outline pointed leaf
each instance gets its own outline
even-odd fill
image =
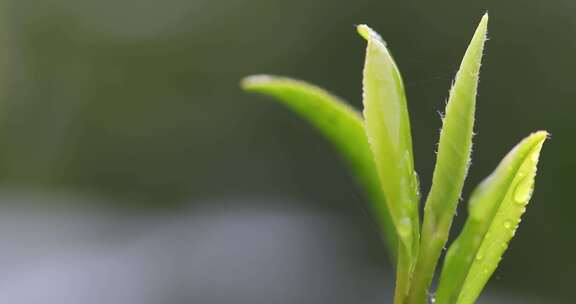
[[[461,304],[474,303],[486,283],[496,268],[514,233],[531,195],[540,151],[548,133],[544,131],[539,131],[527,137],[521,142],[503,159],[494,172],[475,189],[470,199],[469,208],[469,216],[463,230],[448,251],[440,279],[440,283],[437,294],[437,303],[446,304],[456,303]]]
[[[364,122],[359,112],[355,110],[342,100],[317,87],[301,81],[283,77],[263,75],[246,77],[242,82],[242,87],[247,91],[265,94],[273,97],[307,120],[334,144],[349,164],[370,198],[372,205],[384,234],[387,243],[393,255],[395,255],[397,239],[396,232],[390,217],[369,146],[364,128]]]
[[[405,94],[401,76],[393,59],[380,36],[366,25],[360,25],[357,29],[361,36],[367,40],[367,47],[363,78],[363,99],[366,130],[376,166],[392,219],[396,227],[399,239],[398,249],[396,299],[397,303],[401,303],[408,291],[410,276],[417,255],[419,239],[418,190],[418,183],[414,168],[410,126]]]
[[[411,286],[410,303],[426,303],[428,290],[433,278],[438,259],[447,240],[450,228],[462,190],[470,161],[478,80],[483,51],[486,38],[488,15],[486,14],[481,20],[467,49],[458,72],[447,103],[443,125],[440,135],[439,145],[431,189],[426,201],[424,212],[424,220],[418,261],[414,273],[414,280]]]

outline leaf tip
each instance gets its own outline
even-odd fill
[[[481,19],[479,23],[477,28],[476,33],[481,35],[483,39],[481,40],[486,40],[486,37],[488,29],[488,25],[489,17],[488,12],[486,12]]]
[[[483,24],[487,25],[489,18],[489,13],[490,12],[486,11],[483,16],[481,20],[481,24]]]
[[[543,145],[546,140],[550,138],[550,133],[544,130],[540,130],[532,133],[522,141],[519,145],[524,143],[530,147],[529,150],[528,155],[532,161],[535,166],[538,162]]]
[[[535,137],[535,141],[537,142],[536,147],[533,153],[532,157],[538,159],[540,154],[540,152],[545,141],[550,138],[550,133],[544,130],[540,130],[540,131],[535,132],[531,135]]]
[[[532,137],[538,142],[543,142],[551,137],[551,135],[548,131],[544,130],[540,130],[531,134],[531,138]]]
[[[262,75],[253,75],[247,76],[241,79],[240,84],[240,86],[243,90],[248,91],[252,90],[258,87],[263,84],[270,82],[273,78],[272,76],[268,75],[260,74]]]
[[[365,24],[361,24],[356,26],[356,29],[359,35],[361,36],[367,41],[375,40],[385,45],[385,43],[381,36],[375,31]]]
[[[370,33],[371,29],[366,25],[365,24],[361,24],[356,26],[356,29],[359,35],[364,38],[364,39],[369,40]]]

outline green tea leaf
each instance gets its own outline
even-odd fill
[[[522,215],[531,196],[540,151],[548,133],[544,131],[539,131],[527,137],[521,142],[503,159],[494,172],[477,187],[472,194],[469,205],[469,216],[462,232],[454,242],[447,253],[445,262],[440,279],[440,283],[437,294],[437,303],[444,304],[450,304],[454,303],[463,304],[474,303],[481,291],[496,268],[509,242],[514,235]]]
[[[279,101],[307,120],[334,144],[348,163],[367,193],[386,239],[387,245],[395,256],[397,239],[396,231],[390,217],[373,159],[364,128],[364,122],[359,112],[355,110],[342,100],[319,88],[304,82],[288,78],[264,75],[246,77],[242,82],[242,87],[248,91],[261,93],[274,97]]]
[[[356,27],[360,35],[367,40],[367,46],[363,77],[363,94],[364,114],[367,135],[392,219],[395,225],[399,240],[398,245],[397,275],[395,302],[402,303],[408,291],[411,273],[417,256],[419,240],[419,225],[418,204],[419,200],[417,175],[414,170],[411,136],[405,93],[400,73],[393,59],[380,36],[366,25]]]
[[[436,163],[433,176],[432,186],[426,201],[418,262],[415,269],[409,297],[409,303],[426,303],[428,289],[433,278],[437,263],[443,248],[448,238],[448,235],[469,167],[472,143],[476,99],[479,74],[484,46],[486,39],[488,17],[486,13],[480,22],[467,49],[458,72],[447,104],[440,137]]]

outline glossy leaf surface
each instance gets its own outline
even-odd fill
[[[397,303],[402,303],[408,291],[411,273],[417,256],[419,239],[418,190],[418,182],[414,168],[410,126],[403,82],[395,62],[381,37],[366,25],[357,26],[360,35],[367,40],[367,45],[363,76],[363,93],[364,115],[367,135],[392,219],[398,233],[398,253],[396,287],[395,298]]]
[[[540,152],[543,144],[548,135],[544,130],[532,134],[519,143],[501,162],[493,173],[480,184],[474,191],[470,199],[469,208],[469,215],[463,230],[448,251],[440,279],[440,283],[437,294],[437,303],[445,304],[454,303],[463,304],[475,302],[479,294],[496,268],[502,256],[514,234],[531,196]]]

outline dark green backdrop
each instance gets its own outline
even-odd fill
[[[165,213],[194,207],[206,201],[245,201],[254,198],[294,198],[305,209],[341,214],[366,236],[377,268],[384,263],[378,238],[364,214],[359,192],[329,145],[313,130],[282,107],[259,96],[245,95],[238,87],[239,78],[252,73],[272,73],[302,78],[327,88],[359,107],[364,44],[354,31],[353,24],[368,23],[382,34],[397,60],[405,80],[413,129],[416,165],[422,181],[423,192],[427,194],[443,107],[453,76],[478,20],[487,9],[490,13],[489,40],[481,75],[473,162],[465,194],[494,168],[501,157],[522,137],[537,129],[548,129],[553,137],[544,148],[535,195],[514,241],[489,287],[509,293],[522,293],[568,303],[573,294],[572,274],[576,272],[574,202],[576,85],[576,2],[568,0],[446,1],[202,0],[4,0],[2,8],[2,95],[0,129],[0,175],[3,187],[84,193],[113,200],[107,207],[122,212]],[[466,216],[462,207],[457,219],[461,222]]]

